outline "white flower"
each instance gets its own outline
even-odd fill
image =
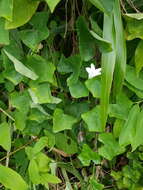
[[[86,67],[86,71],[88,72],[88,78],[90,79],[96,76],[101,75],[101,68],[95,69],[95,68],[94,64],[91,64],[91,67]]]

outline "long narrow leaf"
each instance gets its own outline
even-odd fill
[[[104,39],[109,41],[112,45],[113,51],[108,53],[103,53],[102,56],[102,70],[101,85],[102,83],[101,92],[101,115],[102,125],[103,131],[105,127],[108,114],[108,109],[110,93],[113,79],[113,75],[115,64],[115,60],[116,56],[115,51],[115,38],[114,27],[113,16],[111,12],[109,16],[104,14],[104,20],[103,37]]]
[[[5,50],[4,51],[5,53],[8,57],[13,63],[16,71],[25,76],[33,80],[36,80],[38,77],[38,75],[37,75],[32,71],[28,68],[21,62],[12,55]]]
[[[114,76],[114,94],[118,94],[122,87],[125,74],[126,66],[126,46],[124,34],[122,21],[121,14],[120,6],[120,2],[119,0],[115,0],[114,9],[114,22],[115,26],[116,40],[116,64]]]

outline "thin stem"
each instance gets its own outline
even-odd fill
[[[1,113],[2,112],[13,121],[15,121],[15,119],[4,110],[1,108],[0,109]]]

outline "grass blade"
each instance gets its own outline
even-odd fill
[[[114,9],[114,21],[116,37],[116,63],[114,77],[114,93],[112,94],[116,95],[118,94],[122,87],[124,79],[126,67],[126,46],[124,34],[122,20],[121,15],[120,2],[119,0],[115,0]]]
[[[111,12],[109,16],[104,14],[104,20],[103,37],[104,39],[109,41],[112,45],[112,47],[113,51],[108,53],[103,53],[102,56],[102,68],[101,85],[101,110],[102,126],[103,130],[104,130],[106,123],[108,113],[108,109],[110,93],[113,79],[113,75],[115,64],[116,55],[115,52],[115,35],[113,18],[113,14]]]

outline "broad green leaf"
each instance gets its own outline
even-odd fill
[[[8,57],[13,63],[16,71],[25,76],[33,80],[36,80],[38,77],[34,72],[29,69],[21,62],[12,55],[5,50],[4,51],[5,53]]]
[[[18,85],[23,79],[23,76],[14,70],[14,67],[12,71],[12,68],[8,68],[10,69],[4,71],[3,74],[4,78],[8,80],[14,84],[14,85]]]
[[[53,63],[49,61],[48,61],[40,56],[38,55],[32,55],[27,57],[26,66],[28,67],[35,72],[38,77],[39,77],[36,82],[40,83],[45,82],[49,82],[55,84],[54,73],[56,68],[55,67]]]
[[[124,125],[121,131],[119,138],[119,144],[123,146],[128,146],[126,145],[132,144],[132,143],[134,140],[134,138],[136,130],[136,124],[138,115],[140,111],[139,107],[138,105],[134,105],[131,109],[128,116],[127,120]]]
[[[77,21],[77,30],[79,41],[79,47],[81,58],[82,60],[87,61],[88,61],[94,57],[95,51],[95,46],[94,39],[90,33],[89,31],[85,20],[84,17],[80,16]],[[89,48],[86,47],[91,47]]]
[[[36,161],[38,165],[39,172],[49,172],[50,168],[49,164],[51,163],[51,159],[46,155],[44,153],[40,152],[40,153],[36,155]]]
[[[107,2],[106,0],[89,0],[93,5],[105,13],[108,14],[108,12],[112,11],[113,5],[114,0],[111,0]]]
[[[89,166],[91,161],[92,161],[96,164],[100,164],[100,157],[97,152],[95,152],[86,144],[84,144],[82,148],[82,150],[78,157],[82,163],[84,167],[85,166]]]
[[[125,81],[125,86],[133,92],[140,98],[143,98],[143,91],[138,89],[126,82]]]
[[[13,11],[13,0],[0,0],[0,17],[4,17],[6,19],[10,21],[12,21]]]
[[[58,65],[57,68],[59,73],[60,72],[61,74],[72,73],[70,76],[71,77],[68,77],[67,81],[68,85],[70,85],[76,83],[78,80],[81,70],[82,63],[80,55],[76,54],[76,55],[71,56],[67,58],[66,58],[62,55]]]
[[[40,184],[41,182],[41,177],[39,173],[38,165],[34,159],[32,159],[29,164],[28,170],[30,179],[31,180],[33,184]]]
[[[97,182],[97,180],[93,178],[91,178],[90,181],[89,180],[91,190],[103,190],[104,189],[104,185]]]
[[[1,123],[0,126],[0,144],[5,150],[10,151],[11,145],[11,132],[10,127],[8,123],[4,122],[5,123]]]
[[[72,102],[68,104],[69,105],[65,107],[65,111],[66,113],[75,117],[79,119],[81,119],[81,114],[85,113],[85,112],[89,111],[89,106],[88,102],[76,102],[72,103]]]
[[[118,138],[125,123],[125,121],[120,119],[116,119],[114,123],[113,130],[113,134],[115,138]]]
[[[31,25],[33,26],[32,29],[27,29],[20,31],[20,36],[24,44],[26,45],[34,51],[36,51],[38,49],[39,43],[47,38],[48,38],[49,34],[49,31],[47,27],[47,23],[49,14],[48,12],[41,11],[43,12],[37,12],[33,17],[30,22]],[[42,31],[41,29],[42,27]]]
[[[136,18],[127,17],[127,18],[125,17],[127,23],[126,28],[126,36],[127,40],[134,40],[132,39],[138,38],[143,39],[143,19],[139,20],[135,19]]]
[[[143,132],[143,111],[142,111],[138,114],[137,118],[136,129],[136,133],[135,131],[134,137],[132,143],[132,151],[134,151],[138,146],[143,144],[143,134],[142,136]]]
[[[50,115],[48,114],[46,114],[40,111],[39,109],[33,108],[32,110],[31,108],[28,118],[30,120],[35,121],[39,123],[41,123],[45,120],[50,119]]]
[[[137,89],[141,90],[142,92],[143,90],[143,84],[142,86],[143,82],[143,79],[137,76],[135,69],[135,68],[129,65],[127,65],[126,73],[125,78],[127,82],[131,84],[131,85]]]
[[[62,110],[58,108],[56,109],[55,109],[53,117],[53,130],[54,132],[58,132],[69,129],[72,129],[72,127],[77,121],[78,120],[74,117],[66,114],[64,114],[63,110]]]
[[[24,129],[26,125],[27,113],[17,110],[14,112],[15,125],[16,129],[23,131],[23,129]]]
[[[61,180],[57,177],[51,174],[47,173],[41,173],[41,182],[42,184],[53,183],[54,184],[61,183]]]
[[[2,18],[0,18],[0,44],[3,45],[8,45],[9,43],[9,31],[4,28],[5,22],[6,21]]]
[[[48,145],[48,137],[44,136],[46,137],[41,137],[38,141],[37,143],[36,141],[36,145],[35,143],[34,147],[32,151],[34,155],[38,154],[42,149]]]
[[[67,58],[66,59],[64,55],[61,55],[60,60],[57,66],[58,73],[59,72],[62,74],[70,73],[73,72],[72,65],[73,62],[75,62],[74,59],[76,59],[75,56],[71,56]]]
[[[85,83],[86,86],[88,90],[92,93],[93,97],[98,98],[101,96],[101,81],[100,77],[93,77],[95,78],[88,79]]]
[[[76,142],[71,138],[65,134],[61,133],[57,133],[55,137],[56,137],[56,147],[61,150],[68,154],[74,154],[78,152],[78,147]]]
[[[51,95],[50,87],[48,83],[43,83],[39,84],[37,86],[37,84],[32,86],[28,91],[31,97],[33,102],[36,104],[43,104],[48,103],[57,104],[61,102],[61,99],[55,97]]]
[[[104,15],[104,20],[103,37],[104,39],[109,41],[112,45],[113,51],[108,53],[103,53],[102,56],[102,67],[101,84],[101,106],[102,128],[104,131],[106,123],[108,114],[108,110],[110,93],[113,79],[113,75],[115,64],[116,57],[115,46],[115,40],[113,16],[112,14],[108,15],[110,16]]]
[[[11,169],[7,167],[0,165],[0,183],[4,185],[7,188],[11,190],[28,190],[28,185],[26,183],[18,173]]]
[[[135,62],[136,70],[137,74],[140,72],[143,66],[143,55],[142,57],[143,53],[143,40],[141,40],[138,45],[135,52]]]
[[[29,111],[30,105],[30,98],[27,92],[28,91],[26,91],[19,93],[15,91],[16,92],[11,93],[10,96],[10,102],[13,107],[17,108],[20,112],[27,113]]]
[[[105,145],[100,147],[98,152],[100,153],[98,154],[104,157],[109,160],[110,160],[114,159],[112,158],[124,152],[126,150],[123,147],[119,146],[119,144],[115,139],[112,134],[113,133],[102,133],[104,134],[100,134],[99,137],[99,141],[103,143]]]
[[[139,20],[143,19],[143,13],[127,13],[123,15],[130,18],[133,18]]]
[[[77,81],[77,82],[72,84],[68,82],[69,89],[72,97],[76,98],[87,97],[89,93],[88,90],[84,84],[85,83],[80,82],[82,81]]]
[[[120,0],[115,0],[114,7],[114,22],[115,26],[116,40],[116,45],[115,49],[116,53],[116,62],[114,74],[114,96],[116,96],[121,90],[123,83],[125,75],[126,67],[126,45],[124,31],[122,22],[121,11],[120,4]]]
[[[48,147],[50,148],[54,147],[55,143],[55,137],[54,133],[47,131],[49,130],[44,130],[44,134],[48,137]]]
[[[89,111],[83,114],[81,115],[83,116],[81,116],[83,120],[84,120],[88,127],[88,130],[91,132],[102,132],[103,130],[101,126],[101,120],[100,111],[100,107],[98,106]]]
[[[106,40],[102,38],[97,34],[93,31],[91,29],[90,34],[94,37],[96,45],[98,46],[100,51],[106,53],[104,52],[108,52],[112,51],[112,47],[111,43]]]
[[[6,21],[5,27],[7,28],[5,29],[13,29],[23,25],[28,22],[31,18],[32,16],[35,12],[38,6],[39,2],[40,1],[26,0],[14,0],[13,3],[13,12],[12,21]]]
[[[110,104],[109,107],[109,116],[112,117],[117,117],[115,118],[126,120],[128,115],[129,109],[129,107],[124,106],[126,105],[118,104]]]
[[[97,22],[94,18],[93,16],[93,19],[91,15],[90,19],[91,25],[92,30],[97,34],[100,36],[102,36],[103,33]]]
[[[57,5],[61,0],[53,0],[55,1],[51,0],[45,0],[47,3],[52,13],[53,13],[55,8]]]
[[[21,60],[23,59],[24,55],[22,44],[20,38],[20,34],[18,30],[17,29],[13,30],[9,30],[9,32],[10,44],[6,46],[5,45],[3,49],[7,51],[9,54],[13,55],[16,59]],[[8,64],[9,68],[11,64],[12,65],[11,61],[5,53],[4,51],[2,52],[3,58],[6,63],[3,64]],[[16,39],[15,37],[16,35]]]

